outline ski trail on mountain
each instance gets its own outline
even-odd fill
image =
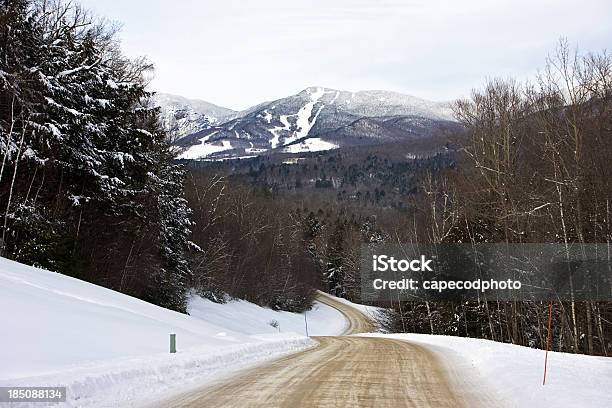
[[[270,142],[273,149],[279,147],[286,145],[307,136],[314,125],[320,113],[325,105],[321,105],[315,114],[313,119],[311,121],[312,112],[314,107],[325,93],[324,88],[316,88],[311,94],[309,90],[310,101],[300,108],[297,113],[290,115],[280,115],[279,119],[284,126],[276,126],[269,130],[274,136]],[[280,145],[280,131],[291,131],[291,125],[288,120],[289,117],[296,117],[295,130],[290,136],[284,138],[283,143]]]

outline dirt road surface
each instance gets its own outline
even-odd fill
[[[323,292],[318,292],[317,299],[318,301],[336,309],[343,314],[347,321],[347,326],[342,335],[347,335],[359,333],[366,333],[375,331],[375,327],[372,321],[358,310],[339,301],[335,298]]]
[[[473,392],[458,392],[450,386],[444,364],[432,352],[421,346],[406,342],[392,339],[345,336],[313,337],[321,344],[314,348],[273,361],[242,372],[224,381],[197,389],[163,402],[158,406],[190,408],[229,407],[322,407],[433,407],[450,408],[483,406],[481,402],[472,399],[468,401],[465,395],[473,395]],[[358,310],[328,296],[320,295],[318,300],[342,311],[348,322],[345,334],[372,331],[373,323]]]

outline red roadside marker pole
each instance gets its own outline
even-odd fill
[[[551,335],[552,311],[552,300],[549,305],[549,309],[548,330],[546,346],[546,349],[544,366],[543,385],[545,385],[546,381],[547,368],[547,364],[548,352],[550,347]]]

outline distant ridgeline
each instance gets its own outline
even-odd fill
[[[448,136],[460,130],[461,126],[454,118],[449,103],[433,102],[398,93],[386,91],[370,91],[350,92],[318,87],[310,87],[294,95],[271,102],[265,102],[241,112],[236,112],[202,101],[162,94],[155,97],[161,107],[167,128],[175,136],[174,143],[180,150],[178,157],[182,159],[203,159],[214,160],[251,157],[272,153],[304,153],[362,146],[373,146],[391,143],[412,142],[433,137]]]

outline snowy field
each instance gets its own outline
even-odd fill
[[[546,385],[542,386],[544,357],[544,351],[525,347],[479,339],[419,334],[363,334],[367,336],[380,336],[405,340],[425,346],[447,363],[447,368],[458,392],[465,392],[467,384],[485,384],[477,391],[492,393],[491,397],[501,402],[503,407],[574,408],[580,407],[599,408],[609,408],[612,404],[612,358],[599,357],[553,352],[548,353],[548,371]]]
[[[304,314],[271,311],[241,300],[221,305],[196,297],[192,298],[189,309],[191,316],[164,309],[123,294],[62,275],[33,268],[0,257],[0,320],[3,336],[0,352],[0,386],[52,385],[67,386],[69,401],[62,406],[98,407],[133,406],[146,394],[149,398],[170,393],[193,384],[200,384],[262,361],[314,346],[315,342],[302,335],[305,329]],[[316,304],[307,315],[309,334],[337,334],[343,332],[346,322],[342,315],[334,309],[322,304]],[[169,354],[169,336],[171,332],[177,335],[177,354]],[[272,319],[280,323],[276,329],[270,325]],[[36,402],[36,408],[46,405]]]
[[[283,149],[284,152],[291,153],[313,152],[329,150],[335,149],[339,147],[339,146],[333,143],[325,141],[320,138],[310,138],[302,141],[302,142],[291,145]]]
[[[218,304],[198,296],[191,299],[188,311],[191,316],[205,320],[210,323],[219,325],[233,331],[247,334],[266,333],[294,333],[306,335],[306,323],[308,327],[308,336],[337,335],[344,331],[347,323],[340,312],[333,308],[324,304],[316,302],[311,310],[306,312],[306,320],[303,314],[284,312],[279,312],[263,308],[252,303],[240,300],[230,302],[226,304]],[[275,320],[278,324],[277,329],[269,324]]]
[[[192,160],[196,159],[206,157],[215,153],[233,149],[230,141],[226,140],[211,142],[206,142],[207,138],[201,139],[201,144],[194,145],[190,147],[176,158],[181,159]],[[220,141],[221,145],[218,145]]]

